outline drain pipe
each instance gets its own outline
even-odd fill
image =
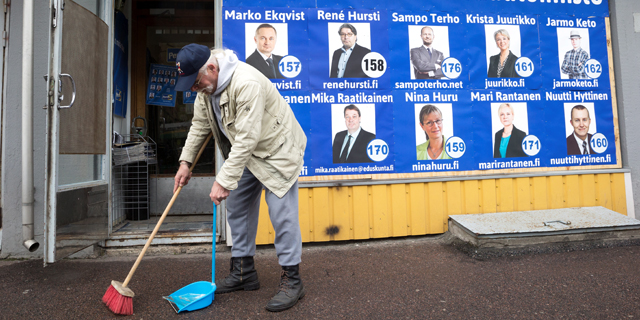
[[[23,245],[31,252],[37,251],[39,243],[34,240],[34,192],[33,169],[33,51],[33,0],[25,0],[23,6],[23,30],[22,53],[22,213]]]

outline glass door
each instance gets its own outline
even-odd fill
[[[109,219],[110,205],[110,167],[111,107],[110,94],[112,80],[112,28],[113,11],[112,0],[50,0],[50,28],[47,121],[45,232],[45,263],[52,263],[107,238],[110,231]]]

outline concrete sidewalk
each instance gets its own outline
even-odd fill
[[[135,293],[133,319],[258,319],[269,318],[286,319],[528,319],[640,319],[640,246],[633,246],[476,260],[448,245],[443,236],[387,240],[304,246],[301,272],[308,294],[292,309],[278,313],[270,313],[263,308],[278,288],[280,270],[274,250],[270,247],[259,248],[255,258],[261,284],[261,290],[217,295],[212,305],[206,309],[178,315],[162,297],[190,283],[210,279],[211,257],[207,254],[149,256],[144,258],[129,286]],[[41,260],[11,262],[0,261],[0,319],[112,319],[116,317],[102,304],[101,299],[112,280],[123,281],[135,260],[135,255],[62,261],[44,268]],[[230,252],[218,252],[216,261],[218,278],[228,273]]]

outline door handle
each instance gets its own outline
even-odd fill
[[[64,95],[62,93],[62,82],[61,78],[64,77],[68,77],[71,81],[73,88],[72,96],[70,104],[66,106],[59,105],[58,108],[59,109],[71,108],[73,105],[75,101],[76,97],[76,86],[75,82],[73,78],[70,74],[60,74],[59,85],[58,92],[59,90],[59,104],[64,99]]]

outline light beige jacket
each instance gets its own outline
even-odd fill
[[[226,160],[216,177],[216,181],[227,190],[235,190],[246,166],[261,183],[278,197],[283,197],[297,180],[303,165],[303,158],[307,139],[292,110],[270,81],[257,70],[243,62],[239,62],[229,84],[221,94],[220,100],[221,118],[228,139],[219,131],[217,122],[214,117],[210,96],[202,93],[198,94],[195,102],[193,120],[180,159],[193,163],[200,147],[209,133],[213,131],[215,140]]]

